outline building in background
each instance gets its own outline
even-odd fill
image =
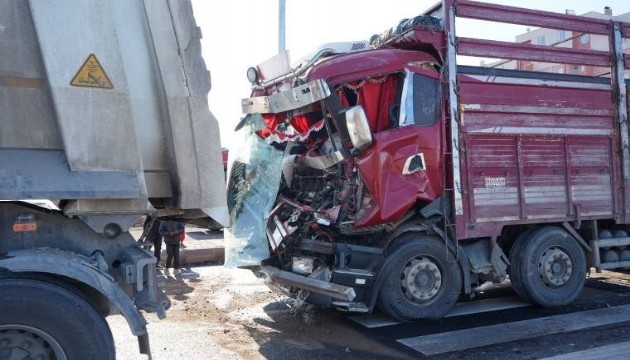
[[[516,36],[515,42],[520,43],[529,43],[535,45],[572,48],[590,50],[608,51],[609,47],[609,41],[607,36],[603,35],[586,34],[569,31],[542,28],[538,28]],[[481,65],[497,68],[559,73],[592,76],[610,76],[610,68],[599,67],[587,65],[559,64],[535,62],[522,60],[512,60],[510,61],[501,61],[488,64],[482,61]],[[619,21],[630,22],[630,12],[625,13],[617,16],[613,15],[613,9],[607,6],[602,13],[594,11],[589,12],[582,15],[588,17],[600,19]],[[630,41],[627,39],[623,39],[623,53],[630,53]],[[575,15],[574,10],[566,10],[566,14]]]

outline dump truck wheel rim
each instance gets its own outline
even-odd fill
[[[66,354],[59,343],[51,336],[42,330],[30,326],[20,325],[0,325],[0,358],[15,359],[27,358],[32,359],[48,359],[67,360]]]

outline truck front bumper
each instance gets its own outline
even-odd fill
[[[284,287],[288,287],[322,295],[334,298],[342,301],[351,302],[355,299],[356,295],[355,290],[351,287],[341,285],[313,278],[307,277],[279,269],[272,266],[262,266],[260,270],[269,286],[273,288],[279,288],[285,292]]]

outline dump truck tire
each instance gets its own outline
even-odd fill
[[[0,310],[0,352],[21,358],[90,359],[115,359],[115,349],[110,329],[101,315],[83,298],[67,288],[38,280],[18,278],[0,278]]]

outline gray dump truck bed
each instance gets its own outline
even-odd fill
[[[127,230],[145,214],[215,227],[228,224],[218,123],[209,110],[206,97],[210,89],[210,77],[200,53],[201,33],[194,20],[191,3],[187,0],[0,0],[0,240],[0,342],[4,352],[31,358],[79,359],[115,359],[115,347],[105,316],[122,313],[133,335],[138,338],[140,352],[150,356],[149,338],[142,312],[155,312],[162,319],[170,303],[158,286],[155,257],[141,244]],[[46,208],[18,200],[50,199],[59,205]]]
[[[120,213],[147,213],[157,208],[168,214],[196,219],[208,215],[220,223],[226,223],[223,167],[221,157],[218,123],[208,109],[206,96],[210,88],[210,77],[200,53],[200,30],[195,24],[190,1],[149,1],[103,0],[61,0],[52,2],[18,0],[0,2],[0,199],[7,200],[40,198],[62,200],[62,210],[69,215]]]

